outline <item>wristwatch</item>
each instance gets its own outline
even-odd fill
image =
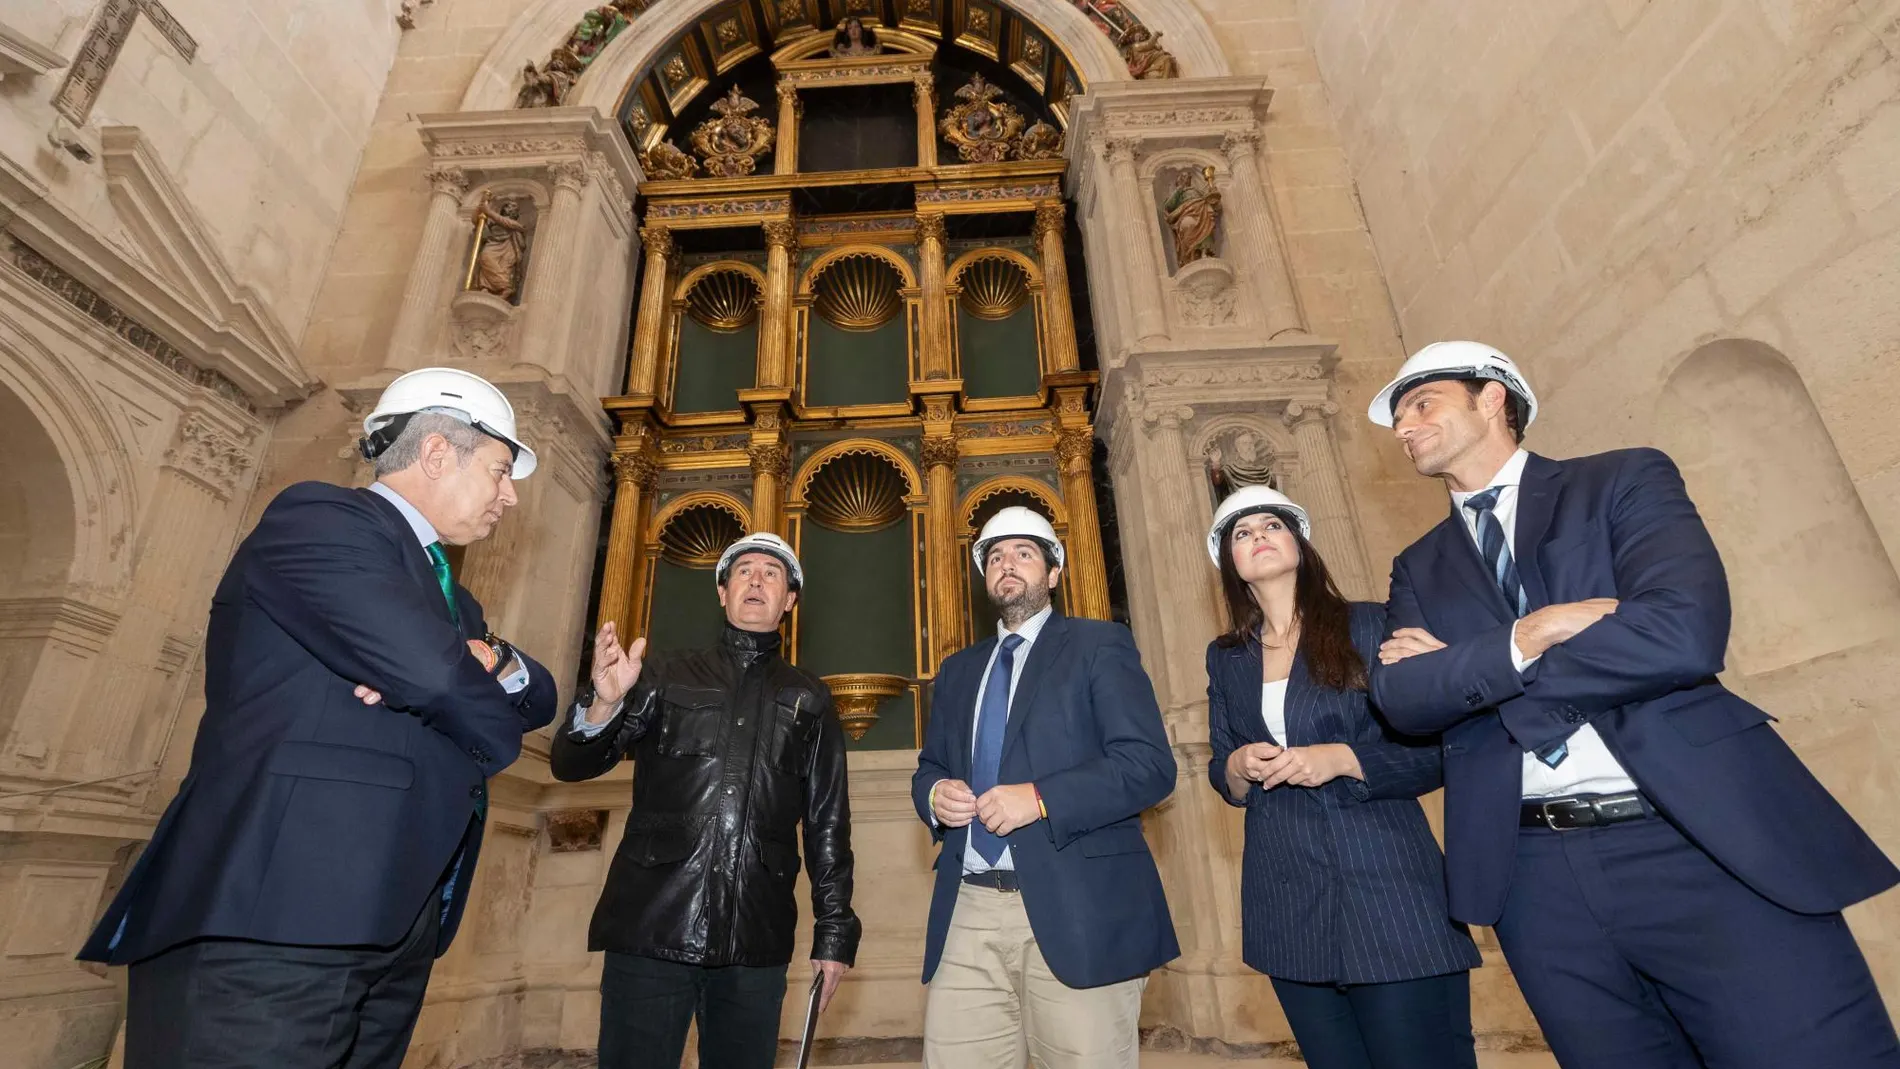
[[[576,706],[584,709],[592,706],[596,698],[596,689],[591,679],[582,683],[576,692],[574,702]]]

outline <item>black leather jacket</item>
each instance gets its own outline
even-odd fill
[[[843,735],[826,684],[778,656],[779,634],[748,632],[727,626],[716,648],[669,655],[650,653],[621,713],[591,740],[575,736],[570,715],[554,738],[550,764],[557,779],[574,782],[602,775],[627,754],[635,761],[632,808],[589,930],[589,947],[703,966],[769,966],[789,963],[795,940],[798,825],[803,822],[804,855],[812,886],[813,958],[853,963],[862,928],[851,906],[853,863]]]

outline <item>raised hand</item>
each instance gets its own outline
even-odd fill
[[[611,620],[602,625],[597,634],[595,643],[592,676],[596,696],[595,709],[604,710],[612,708],[630,691],[640,676],[647,643],[645,638],[634,639],[624,650],[618,643],[616,624]]]

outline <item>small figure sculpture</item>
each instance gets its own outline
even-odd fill
[[[546,107],[553,107],[559,103],[551,80],[537,68],[535,62],[529,59],[524,66],[522,73],[522,83],[517,95],[514,106],[518,109]]]
[[[473,215],[478,226],[477,243],[470,288],[480,290],[512,302],[517,296],[521,269],[526,249],[527,228],[520,220],[520,207],[516,198],[505,198],[496,203],[485,192]]]
[[[1215,239],[1221,213],[1221,195],[1214,182],[1214,169],[1206,166],[1202,172],[1204,186],[1196,188],[1190,173],[1182,172],[1176,178],[1175,187],[1164,206],[1166,223],[1173,233],[1176,270],[1194,261],[1213,256]]]
[[[1208,447],[1206,459],[1207,476],[1218,499],[1246,486],[1275,486],[1275,479],[1271,464],[1271,456],[1262,454],[1260,437],[1251,430],[1242,429],[1229,438],[1225,450],[1218,442]]]
[[[698,170],[698,162],[668,141],[660,140],[641,157],[642,167],[648,180],[676,180],[693,178]]]
[[[874,32],[863,24],[858,17],[852,16],[845,19],[838,24],[829,53],[833,58],[848,58],[875,55],[882,51]]]
[[[1063,156],[1063,134],[1053,126],[1039,119],[1022,135],[1017,150],[1017,158],[1025,160],[1055,159]]]
[[[1128,31],[1120,50],[1132,77],[1139,80],[1171,79],[1179,76],[1178,64],[1174,56],[1159,45],[1161,34],[1138,25]]]

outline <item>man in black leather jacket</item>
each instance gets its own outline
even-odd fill
[[[632,810],[589,930],[589,950],[604,950],[599,1051],[600,1069],[677,1069],[690,1020],[698,1017],[700,1064],[708,1069],[771,1069],[796,926],[797,832],[801,820],[814,915],[813,976],[823,975],[825,1004],[854,959],[862,928],[851,907],[853,869],[844,741],[826,684],[782,659],[776,627],[797,597],[803,574],[789,546],[772,534],[752,534],[732,544],[715,572],[728,623],[716,648],[646,657],[644,638],[620,649],[611,621],[597,634],[592,682],[552,744],[551,771],[564,782],[601,776],[627,755],[635,761]]]

